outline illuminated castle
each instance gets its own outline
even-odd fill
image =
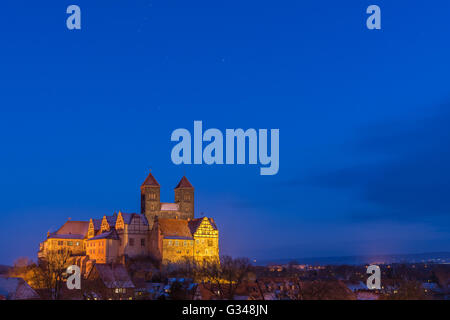
[[[62,252],[68,249],[77,262],[82,265],[89,261],[99,263],[123,262],[127,257],[150,256],[163,263],[182,261],[187,258],[199,261],[206,259],[219,259],[218,229],[213,219],[208,217],[194,218],[194,188],[185,176],[183,177],[175,188],[175,203],[160,203],[160,185],[150,172],[141,187],[141,214],[119,212],[109,216],[105,215],[100,219],[91,219],[87,221],[73,221],[69,220],[55,232],[47,234],[47,239],[41,243],[37,258],[44,259],[49,252]]]

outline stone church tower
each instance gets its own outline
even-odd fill
[[[170,218],[175,219],[190,220],[194,219],[194,188],[185,176],[183,177],[175,188],[175,203],[164,203],[160,201],[160,185],[151,173],[150,173],[141,186],[141,213],[146,216],[151,231],[156,217],[161,218]]]
[[[185,176],[183,176],[179,183],[175,188],[175,201],[179,206],[179,210],[181,215],[181,219],[190,220],[194,219],[194,188]]]
[[[145,215],[148,221],[151,230],[153,223],[156,216],[158,216],[161,209],[160,194],[160,185],[156,180],[150,172],[148,176],[144,182],[141,186],[141,213]]]

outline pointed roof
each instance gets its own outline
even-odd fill
[[[153,186],[158,187],[160,186],[156,179],[154,177],[151,172],[149,174],[143,183],[142,186]]]
[[[124,224],[130,224],[133,218],[137,217],[141,220],[144,225],[148,225],[148,222],[145,216],[146,215],[134,213],[128,213],[120,212],[119,210],[119,216],[121,216],[123,220]]]
[[[202,218],[198,218],[192,219],[188,221],[188,225],[192,234],[195,234],[198,228],[199,228],[203,221],[207,220],[214,230],[218,230],[216,225],[213,219],[212,218],[204,217]]]
[[[193,187],[186,177],[184,175],[178,184],[175,188],[175,189],[182,188],[193,188]]]
[[[91,218],[92,223],[94,228],[94,231],[97,231],[101,229],[102,219],[93,219]]]

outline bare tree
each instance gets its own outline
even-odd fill
[[[66,249],[61,249],[59,250],[50,250],[46,252],[45,259],[42,259],[39,264],[34,270],[33,281],[38,288],[48,289],[50,294],[50,299],[56,300],[60,298],[61,289],[66,271],[67,267],[71,264],[71,254],[70,250]]]
[[[205,260],[198,265],[197,274],[198,279],[202,284],[205,289],[206,289],[216,297],[216,299],[224,299],[224,283],[222,277],[222,272],[221,267],[219,261],[211,261]]]
[[[214,260],[210,261],[206,260],[200,265],[198,275],[201,279],[205,288],[209,290],[217,299],[224,299],[233,300],[235,296],[236,291],[246,278],[252,267],[248,258],[238,258],[234,259],[229,256],[223,256],[220,261]]]
[[[18,257],[14,262],[14,268],[25,268],[33,264],[32,260],[30,258],[26,257]]]
[[[176,262],[169,263],[164,266],[163,270],[168,277],[186,277],[192,279],[196,278],[198,272],[199,266],[195,260],[191,258],[186,257]]]

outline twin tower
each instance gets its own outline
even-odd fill
[[[183,177],[175,188],[175,203],[166,203],[160,202],[160,185],[151,173],[150,173],[141,186],[141,213],[146,215],[151,230],[155,219],[156,218],[164,218],[189,220],[194,218],[194,188],[185,176]]]

